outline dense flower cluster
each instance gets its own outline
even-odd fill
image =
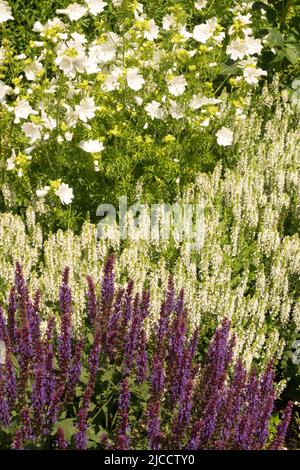
[[[184,303],[184,290],[176,297],[171,277],[161,306],[159,319],[152,334],[146,336],[145,327],[149,315],[150,297],[149,292],[133,295],[131,281],[126,289],[116,289],[113,272],[113,258],[109,257],[105,267],[100,298],[96,297],[93,305],[94,285],[90,277],[88,284],[88,302],[89,318],[82,333],[85,337],[75,339],[71,326],[72,293],[68,284],[69,268],[64,271],[59,296],[60,312],[59,321],[53,316],[48,319],[46,330],[42,332],[39,311],[40,293],[36,293],[34,300],[30,298],[20,265],[16,263],[15,284],[11,291],[7,315],[0,309],[0,340],[5,352],[5,357],[0,366],[0,424],[1,446],[22,449],[27,447],[64,449],[69,448],[135,449],[143,443],[145,449],[281,449],[291,414],[292,404],[288,404],[273,436],[269,432],[270,419],[274,410],[274,374],[272,362],[260,376],[254,369],[247,374],[240,359],[233,363],[233,351],[235,336],[231,334],[229,321],[225,319],[216,331],[207,351],[205,363],[201,367],[198,358],[199,329],[191,329]],[[132,398],[133,394],[139,399],[137,404]]]

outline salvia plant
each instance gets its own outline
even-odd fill
[[[8,305],[0,310],[0,336],[1,354],[0,377],[0,448],[27,449],[33,448],[78,449],[227,449],[256,450],[282,449],[293,405],[288,402],[276,427],[271,426],[275,403],[274,372],[272,361],[261,374],[253,368],[247,372],[240,358],[234,358],[236,336],[231,333],[230,322],[225,318],[217,329],[206,351],[199,349],[200,329],[191,327],[185,305],[183,289],[177,296],[174,289],[172,278],[169,279],[157,322],[147,334],[147,329],[151,300],[149,291],[134,293],[132,281],[124,288],[117,288],[114,273],[114,259],[111,255],[105,264],[99,296],[92,278],[88,277],[86,285],[86,323],[80,332],[75,332],[72,323],[73,293],[69,285],[69,268],[64,269],[57,305],[58,313],[48,317],[46,328],[42,328],[39,309],[41,295],[39,291],[31,298],[20,264],[16,263],[14,285],[11,290]]]

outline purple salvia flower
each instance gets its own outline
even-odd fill
[[[148,362],[147,343],[145,330],[142,328],[140,332],[137,359],[137,381],[139,384],[144,382],[146,380],[148,371]]]
[[[288,427],[291,419],[293,404],[290,400],[285,409],[282,416],[281,421],[277,427],[277,429],[275,437],[268,448],[270,450],[280,450],[283,446]]]
[[[130,319],[131,321],[132,311],[132,299],[133,285],[133,281],[129,281],[126,289],[125,298],[124,312],[125,326],[129,325]]]
[[[75,445],[76,449],[81,450],[85,450],[87,446],[87,439],[86,432],[88,427],[87,424],[87,408],[85,407],[81,407],[79,411],[79,416],[77,424],[78,431],[74,436]]]
[[[34,439],[34,435],[32,427],[32,422],[31,420],[29,408],[26,406],[25,406],[22,411],[22,435],[24,440],[29,439],[27,440],[32,440]]]
[[[64,431],[60,426],[57,430],[57,432],[56,445],[57,449],[61,450],[65,450],[68,448],[68,444],[66,440],[65,439]]]
[[[123,299],[124,291],[123,289],[119,289],[116,296],[116,300],[113,307],[113,312],[110,317],[108,324],[108,329],[106,339],[106,349],[109,356],[112,359],[117,351],[117,342],[121,324],[122,318],[122,303]]]
[[[9,341],[9,336],[6,323],[4,317],[2,309],[0,305],[0,340],[1,340],[6,344],[4,345],[8,345]]]
[[[97,298],[95,285],[91,277],[92,276],[87,276],[88,287],[87,296],[88,301],[87,303],[88,319],[90,324],[93,325],[95,320],[97,316],[98,307],[98,303]]]
[[[127,378],[124,378],[121,384],[119,399],[118,404],[118,408],[119,422],[117,434],[117,450],[129,450],[130,446],[130,439],[128,435],[129,419],[130,392]]]
[[[46,401],[45,378],[45,369],[44,364],[41,363],[39,366],[37,366],[34,372],[34,380],[32,388],[32,405],[34,416],[34,429],[39,432],[42,428],[44,423],[44,414]]]
[[[124,374],[128,375],[133,367],[137,351],[139,334],[141,326],[142,319],[141,314],[140,302],[140,298],[138,294],[136,294],[134,303],[133,312],[131,323],[130,327],[127,333],[125,341],[124,356]]]
[[[5,397],[4,391],[5,389],[4,382],[5,384],[5,378],[3,375],[2,368],[0,365],[0,426],[7,427],[10,425],[10,412],[8,403]]]
[[[17,300],[16,290],[15,286],[13,286],[10,291],[9,297],[8,308],[8,329],[12,351],[15,352],[16,348],[15,342],[16,340],[16,320],[15,316],[17,311],[17,305],[18,307]]]
[[[61,382],[65,382],[67,379],[68,371],[70,363],[72,351],[72,345],[71,347],[72,337],[71,315],[72,305],[72,301],[71,290],[68,284],[69,274],[69,268],[67,267],[64,271],[59,295],[60,299],[61,321],[61,334],[58,339],[58,346],[60,369],[60,378]]]
[[[11,352],[9,348],[7,348],[6,351],[6,360],[5,369],[6,367],[5,376],[5,392],[10,409],[12,409],[15,403],[17,396],[17,390],[16,379],[14,370],[12,362],[12,356]]]
[[[77,341],[75,348],[74,355],[70,367],[68,375],[69,379],[66,389],[66,402],[71,401],[73,398],[76,386],[79,383],[81,371],[81,356],[83,348],[84,342],[82,338]]]
[[[12,445],[12,449],[17,450],[23,450],[24,448],[23,446],[22,431],[21,429],[17,429],[14,435]]]

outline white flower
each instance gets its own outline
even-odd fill
[[[226,127],[222,127],[216,134],[217,138],[217,143],[222,146],[229,146],[232,144],[233,140],[233,133],[230,129]]]
[[[39,189],[36,190],[36,193],[37,197],[42,197],[46,196],[50,189],[50,187],[48,186],[44,186],[43,188]]]
[[[14,148],[12,151],[11,157],[7,159],[6,163],[7,165],[7,169],[8,171],[12,171],[15,167],[15,164],[16,156]]]
[[[291,86],[293,90],[297,90],[300,89],[300,79],[298,78],[293,81]]]
[[[193,38],[198,42],[200,42],[204,44],[212,37],[216,29],[218,20],[216,19],[218,18],[213,17],[205,22],[205,23],[198,25],[195,26],[193,30]]]
[[[4,100],[6,95],[11,91],[11,87],[7,86],[4,82],[0,80],[0,102]]]
[[[55,192],[55,194],[59,197],[62,204],[71,204],[74,197],[73,193],[73,189],[68,186],[70,185],[63,183],[62,182],[59,186],[59,187]]]
[[[82,141],[79,143],[79,147],[86,152],[91,153],[99,153],[103,151],[105,147],[104,148],[103,142],[96,140],[90,140],[86,141]]]
[[[106,91],[113,91],[117,89],[119,89],[120,85],[119,78],[120,77],[122,73],[122,69],[119,67],[113,66],[110,73],[106,78],[103,85],[103,89]]]
[[[145,109],[147,113],[151,118],[153,120],[154,118],[159,119],[163,119],[164,115],[164,112],[162,108],[160,103],[154,100],[145,106]]]
[[[180,119],[184,117],[184,114],[182,106],[174,101],[175,100],[170,100],[169,114],[175,119]]]
[[[67,77],[71,78],[75,78],[77,72],[84,73],[87,62],[87,58],[81,42],[79,42],[77,37],[74,39],[69,41],[65,44],[63,43],[58,46],[56,50],[57,56],[55,60],[55,64],[64,72]]]
[[[181,96],[184,92],[187,85],[187,82],[183,74],[178,76],[174,76],[170,78],[167,78],[168,88],[170,93],[175,96]]]
[[[222,102],[222,100],[215,98],[209,98],[205,96],[197,95],[193,95],[193,97],[189,104],[191,109],[194,111],[201,108],[202,106],[209,105],[214,105],[218,104]]]
[[[37,112],[33,110],[33,109],[27,100],[20,100],[16,106],[14,112],[15,110],[15,118],[14,122],[17,123],[21,122],[20,121],[20,119],[27,119],[30,114],[37,114]]]
[[[68,16],[71,22],[72,21],[76,21],[83,17],[87,12],[87,8],[77,3],[72,3],[65,9],[58,9],[57,12],[59,14],[64,14]]]
[[[137,68],[131,68],[127,70],[127,83],[130,89],[137,91],[141,89],[145,82],[144,78],[142,76]]]
[[[96,105],[95,106],[94,98],[92,98],[88,97],[80,101],[80,104],[75,106],[75,111],[81,121],[86,122],[94,117],[95,115],[96,110],[98,109]]]
[[[262,76],[266,76],[267,72],[261,69],[256,67],[256,61],[252,59],[247,59],[247,60],[240,61],[239,66],[243,68],[243,75],[246,82],[251,85],[255,85],[259,83],[259,78]]]
[[[159,27],[156,25],[154,20],[152,19],[150,19],[147,23],[147,28],[145,32],[144,33],[144,37],[150,41],[152,41],[155,39],[157,39],[159,32]]]
[[[94,15],[97,15],[102,12],[107,4],[107,2],[100,0],[85,0],[85,4],[86,3],[88,7],[90,12]]]
[[[247,36],[245,39],[247,47],[247,52],[249,55],[260,54],[261,50],[262,50],[263,46],[260,39],[256,39],[251,36]]]
[[[167,14],[163,17],[162,22],[163,30],[168,31],[175,26],[176,26],[176,19],[173,14]]]
[[[195,9],[199,11],[205,8],[207,4],[207,0],[196,0],[195,3]]]
[[[27,138],[31,139],[31,143],[33,143],[41,139],[42,135],[41,130],[42,130],[42,126],[29,122],[25,123],[20,127],[25,134]]]
[[[243,59],[247,54],[247,45],[244,39],[235,39],[228,45],[226,51],[229,56],[230,54],[230,58],[233,60]]]
[[[0,24],[1,24],[11,19],[13,20],[15,18],[13,18],[11,9],[8,3],[4,0],[0,0]]]
[[[35,60],[29,64],[24,68],[25,75],[28,81],[34,81],[39,72],[41,71],[43,67],[41,63],[40,62]]]

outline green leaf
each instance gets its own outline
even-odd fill
[[[300,57],[300,44],[294,43],[286,43],[284,49],[285,53],[285,57],[289,60],[290,63],[294,65],[295,64],[299,61]]]
[[[69,418],[62,421],[56,422],[54,426],[54,428],[55,432],[56,432],[58,428],[62,428],[64,432],[65,439],[69,442],[70,442],[72,437],[77,431],[77,430],[74,425],[74,418]]]
[[[266,38],[266,42],[272,47],[276,46],[281,47],[285,46],[284,45],[284,39],[282,35],[278,29],[272,29],[270,33]]]

